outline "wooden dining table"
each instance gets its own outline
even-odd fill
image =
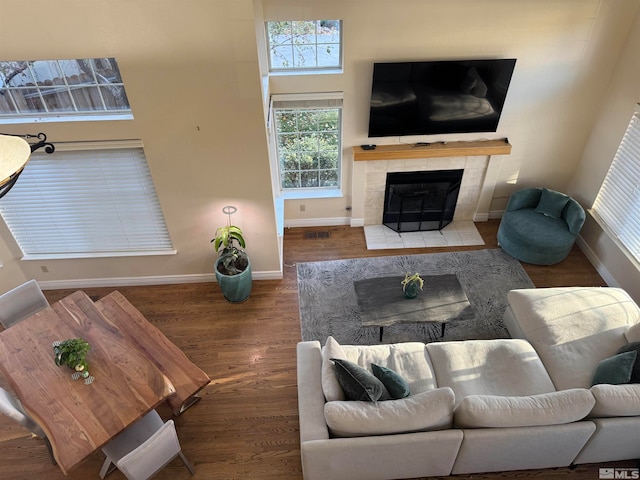
[[[197,393],[211,382],[208,375],[197,366],[117,290],[95,302],[84,291],[77,291],[34,315],[0,332],[0,371],[19,399],[27,412],[42,428],[50,441],[55,459],[65,475],[83,462],[86,458],[151,410],[166,402],[176,416],[198,399]],[[92,346],[86,357],[92,382],[86,384],[83,377],[73,381],[71,368],[55,365],[52,342],[81,337]]]

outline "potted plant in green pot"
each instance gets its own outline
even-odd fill
[[[252,286],[252,275],[250,258],[244,250],[246,244],[241,229],[231,224],[231,214],[237,211],[235,207],[228,206],[223,208],[223,212],[229,215],[228,225],[217,228],[215,236],[211,241],[219,255],[214,265],[216,278],[226,300],[235,303],[243,302],[249,297]]]
[[[407,272],[404,279],[401,283],[406,298],[415,298],[420,290],[422,290],[424,285],[424,281],[419,273],[411,274]]]

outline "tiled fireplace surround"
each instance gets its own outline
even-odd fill
[[[395,248],[409,248],[439,246],[475,245],[484,244],[472,221],[488,218],[478,211],[483,193],[487,191],[493,192],[493,185],[487,185],[487,173],[491,158],[490,154],[433,158],[396,159],[388,160],[366,160],[365,165],[365,202],[364,215],[365,235],[369,249]],[[387,173],[396,172],[449,170],[450,169],[463,169],[463,176],[454,216],[453,222],[441,231],[398,233],[382,225],[382,219]]]
[[[488,157],[455,157],[401,160],[382,160],[366,162],[365,195],[364,224],[370,225],[380,224],[382,219],[387,173],[392,172],[431,171],[455,169],[464,169],[463,176],[455,211],[454,220],[465,220],[472,221],[476,212],[480,195],[482,188],[488,163]]]

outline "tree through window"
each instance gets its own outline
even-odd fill
[[[312,21],[291,21],[267,22],[267,32],[270,67],[271,71],[332,69],[341,68],[342,63],[341,52],[341,20],[314,20]]]
[[[325,100],[273,101],[274,113],[280,173],[280,185],[283,190],[294,189],[339,188],[340,184],[341,149],[341,99]]]

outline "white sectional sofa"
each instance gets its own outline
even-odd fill
[[[622,346],[640,340],[640,309],[626,293],[620,289],[586,287],[515,290],[509,293],[505,322],[513,338],[507,339],[364,346],[344,346],[330,337],[324,347],[318,342],[299,342],[297,353],[301,455],[305,480],[395,479],[568,466],[575,464],[640,458],[640,384],[590,385],[601,360],[611,359]],[[374,402],[346,400],[330,358],[342,358],[369,370],[372,363],[395,370],[406,381],[412,394],[406,398]]]

